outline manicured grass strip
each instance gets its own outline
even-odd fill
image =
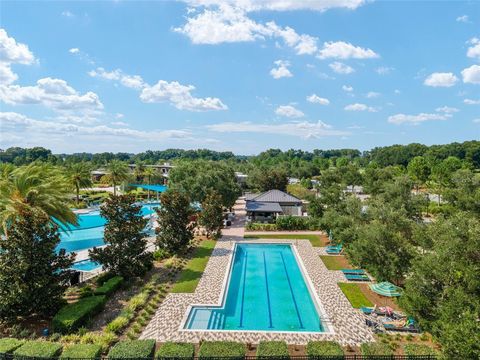
[[[289,233],[291,234],[264,234],[246,235],[243,237],[248,238],[253,238],[260,239],[258,238],[271,239],[303,239],[308,240],[310,241],[312,246],[316,247],[320,247],[323,246],[320,235],[310,234],[293,234]]]
[[[214,240],[203,240],[194,252],[192,259],[188,262],[186,266],[182,271],[177,282],[173,285],[171,292],[174,293],[190,293],[194,292],[206,266],[210,256],[216,243]]]
[[[306,352],[308,356],[314,358],[317,356],[343,356],[344,354],[342,347],[337,343],[333,341],[309,341],[307,345]]]
[[[62,359],[100,359],[101,357],[102,347],[98,345],[90,344],[73,344],[64,349],[60,357]]]
[[[30,357],[51,358],[55,357],[61,352],[62,346],[61,344],[44,341],[28,341],[23,345],[13,352],[14,358],[26,357]]]
[[[345,283],[338,283],[338,285],[349,301],[354,308],[367,307],[371,307],[374,305],[366,297],[361,290],[357,284]]]
[[[288,347],[286,341],[260,341],[257,350],[257,359],[264,359],[269,360],[273,358],[278,359],[289,359]]]
[[[183,343],[167,342],[162,345],[156,355],[157,359],[167,359],[176,358],[189,359],[193,359],[194,355],[194,351],[195,349],[193,344],[187,343]]]
[[[324,255],[319,257],[321,258],[321,259],[325,265],[328,270],[340,270],[344,268],[344,267],[338,260],[336,256],[328,256]]]
[[[434,349],[429,346],[421,344],[407,344],[405,345],[404,346],[404,353],[407,357],[407,359],[414,359],[416,355],[417,356],[438,355],[438,354],[435,349]]]
[[[22,345],[23,345],[25,341],[13,338],[0,338],[0,354],[7,354],[11,353]]]
[[[236,342],[228,341],[206,341],[202,343],[199,352],[199,359],[207,359],[213,357],[227,357],[232,360],[237,359],[244,359],[246,353],[246,349],[245,344]]]
[[[108,359],[133,359],[135,358],[140,359],[153,358],[155,347],[155,340],[133,340],[131,341],[121,341],[111,348],[108,354]]]

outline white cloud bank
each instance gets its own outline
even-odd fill
[[[0,85],[7,85],[16,81],[19,77],[11,70],[11,65],[14,64],[30,65],[35,63],[36,61],[35,57],[26,44],[18,43],[13,37],[9,37],[5,29],[0,29]]]
[[[414,115],[398,114],[388,117],[388,122],[394,124],[398,125],[407,123],[417,125],[423,122],[427,121],[442,120],[447,120],[452,116],[449,114],[427,113],[419,113],[421,114]]]
[[[340,62],[332,62],[334,63],[330,63],[329,66],[335,73],[342,74],[349,74],[355,72],[355,69],[350,66]]]
[[[304,138],[319,138],[329,136],[342,136],[349,135],[349,133],[343,131],[335,130],[329,125],[321,121],[313,122],[301,121],[303,122],[291,122],[280,124],[261,124],[249,122],[227,122],[207,126],[208,129],[215,132],[226,133],[242,132],[249,133],[257,133],[292,136]]]
[[[344,8],[354,10],[368,2],[365,0],[281,0],[283,1],[275,0],[183,0],[189,5],[194,7],[203,6],[208,6],[226,4],[237,7],[249,12],[265,10],[278,11],[310,10],[323,12],[335,8]]]
[[[469,47],[467,51],[467,57],[473,58],[479,60],[480,60],[480,39],[475,37],[471,39],[470,39],[468,43],[472,45],[472,46]]]
[[[338,59],[364,59],[377,58],[380,56],[372,50],[368,48],[364,48],[357,46],[351,44],[343,41],[338,41],[336,42],[325,42],[322,49],[319,51],[318,56],[321,59],[333,58]]]
[[[168,102],[180,110],[185,110],[197,112],[220,110],[225,110],[229,108],[218,98],[211,97],[201,98],[193,97],[192,92],[196,87],[192,85],[183,85],[176,81],[169,82],[164,80],[159,80],[156,84],[152,86],[148,84],[138,75],[131,75],[125,74],[122,70],[118,69],[112,71],[108,71],[101,67],[87,72],[90,76],[118,82],[124,86],[130,88],[140,91],[140,101],[147,103],[157,103]]]
[[[480,84],[480,65],[473,65],[461,71],[461,73],[463,78],[463,82],[466,83],[476,84]]]
[[[454,74],[450,72],[448,73],[443,73],[437,72],[429,75],[424,81],[424,85],[432,87],[450,87],[455,85],[458,80],[458,79]]]

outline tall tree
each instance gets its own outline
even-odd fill
[[[69,183],[75,188],[76,194],[76,203],[78,207],[79,201],[79,194],[81,188],[91,187],[92,183],[90,171],[90,167],[87,163],[83,162],[78,162],[80,163],[76,163],[70,164],[67,168],[67,178]]]
[[[274,189],[278,190],[285,191],[288,184],[288,179],[287,172],[281,169],[269,168],[263,169],[257,169],[249,174],[248,183],[250,187],[257,190],[262,192]]]
[[[0,236],[0,318],[6,319],[13,319],[18,316],[43,315],[52,315],[63,303],[63,296],[70,274],[68,270],[73,263],[75,254],[66,255],[64,248],[57,253],[57,246],[60,242],[57,226],[51,223],[50,219],[41,209],[25,205],[18,208],[11,220],[7,236]]]
[[[202,202],[211,191],[216,191],[222,198],[222,205],[228,208],[232,207],[240,194],[240,190],[237,184],[234,172],[232,166],[224,163],[216,163],[209,161],[197,161],[193,162],[182,162],[170,171],[169,180],[170,187],[189,194],[191,201]]]
[[[220,195],[213,190],[211,193],[207,195],[202,203],[202,208],[199,219],[199,224],[204,227],[207,233],[207,237],[211,237],[218,238],[221,234],[221,230],[223,226],[223,211],[222,200]]]
[[[418,320],[423,329],[432,333],[442,345],[442,349],[448,359],[480,359],[480,324],[479,320],[480,308],[480,223],[479,218],[465,212],[461,212],[448,219],[440,219],[429,225],[427,232],[433,244],[433,249],[417,257],[413,264],[402,295],[400,299],[401,306]]]
[[[123,162],[119,160],[113,160],[108,164],[107,168],[109,180],[112,182],[114,191],[114,195],[116,195],[116,185],[121,183],[129,178],[129,170],[127,165]]]
[[[417,156],[412,159],[409,163],[407,167],[408,174],[415,183],[416,189],[418,193],[419,186],[425,184],[429,178],[431,171],[430,165],[428,161],[425,157],[421,156]]]
[[[141,206],[135,205],[135,200],[134,196],[128,195],[120,195],[118,196],[110,196],[103,205],[100,210],[101,214],[107,221],[104,233],[104,241],[107,246],[103,248],[94,248],[88,252],[91,259],[101,264],[104,269],[127,278],[142,275],[151,267],[152,261],[152,255],[146,251],[147,243],[146,236],[144,230],[148,220],[141,215]]]
[[[193,238],[193,230],[195,225],[192,221],[193,210],[190,204],[190,199],[184,192],[171,189],[162,194],[160,199],[162,206],[156,209],[158,217],[158,226],[156,229],[156,234],[157,246],[168,251],[169,253],[174,254],[181,252],[190,242]]]
[[[56,221],[64,225],[77,223],[77,217],[68,206],[70,193],[70,186],[58,170],[49,165],[41,164],[31,164],[8,172],[0,181],[0,221],[2,226],[0,230],[7,235],[9,226],[18,214],[18,212],[26,207],[39,210],[49,217],[52,224]]]

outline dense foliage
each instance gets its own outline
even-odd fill
[[[257,348],[257,354],[256,352],[257,359],[271,359],[272,357],[276,359],[289,359],[288,344],[284,341],[260,341],[260,342]]]
[[[206,231],[207,237],[217,238],[221,236],[221,230],[223,226],[223,213],[222,200],[220,195],[217,192],[213,191],[207,195],[201,205],[202,209],[199,216],[199,224],[204,227]]]
[[[157,359],[167,359],[176,358],[193,359],[195,348],[193,344],[189,343],[167,342],[161,346],[156,355]]]
[[[233,206],[236,200],[240,194],[240,190],[237,184],[233,168],[227,164],[208,161],[196,161],[192,162],[182,162],[172,169],[169,178],[169,184],[172,188],[186,193],[190,195],[190,201],[202,203],[208,195],[213,191],[217,192],[221,197],[222,201],[222,205],[228,208]]]
[[[121,195],[119,196],[112,196],[108,198],[101,208],[101,214],[107,221],[104,233],[104,242],[109,246],[102,248],[94,248],[88,252],[91,259],[101,264],[103,268],[113,273],[126,278],[142,275],[151,267],[152,261],[152,255],[146,251],[147,242],[144,230],[148,220],[143,218],[140,212],[141,206],[135,204],[135,197],[128,195]]]
[[[152,358],[154,354],[155,348],[155,340],[134,340],[130,341],[121,341],[111,348],[108,354],[108,359],[143,359]]]
[[[193,210],[190,204],[190,199],[185,193],[174,190],[169,190],[161,195],[161,202],[162,206],[156,209],[158,217],[158,226],[156,229],[156,236],[157,246],[171,254],[175,254],[185,249],[193,238],[193,230],[195,225],[192,221]]]
[[[77,302],[66,305],[55,315],[52,321],[52,326],[54,331],[62,333],[69,333],[76,330],[87,323],[87,321],[102,310],[107,300],[106,296],[102,295],[100,296],[92,296],[81,299]]]
[[[53,314],[63,303],[63,294],[70,276],[69,269],[73,262],[73,255],[67,255],[63,249],[57,252],[57,246],[60,241],[56,226],[51,224],[48,217],[41,211],[33,208],[23,208],[18,211],[17,215],[9,225],[8,236],[0,238],[0,319],[13,319],[18,316],[43,315]]]

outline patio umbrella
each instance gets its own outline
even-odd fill
[[[380,295],[388,297],[397,297],[401,295],[401,288],[400,288],[389,282],[380,282],[382,283],[370,284],[369,286],[371,290]]]

